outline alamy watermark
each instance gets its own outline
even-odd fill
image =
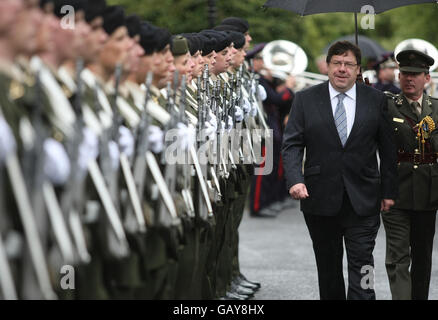
[[[374,267],[370,265],[366,265],[361,268],[361,274],[363,274],[364,275],[361,280],[360,284],[362,289],[366,290],[370,289],[373,290],[374,288]]]
[[[209,136],[207,130],[202,130],[197,134],[198,145],[196,154],[200,165],[226,165],[251,164],[255,165],[254,175],[269,175],[273,169],[273,131],[260,129],[231,129],[233,130],[223,132],[219,135],[215,134]],[[186,138],[181,137],[179,129],[171,129],[166,132],[165,139],[166,147],[164,151],[164,155],[165,163],[170,165],[181,164],[194,164],[193,160],[189,155],[186,148],[181,146],[187,146]]]
[[[74,30],[75,28],[75,10],[73,6],[69,5],[66,5],[61,8],[60,13],[64,15],[61,20],[60,22],[62,30],[63,29],[67,29]]]
[[[365,30],[370,29],[374,30],[375,28],[375,10],[373,6],[369,5],[363,5],[361,9],[361,13],[366,15],[361,19],[361,28]]]
[[[60,270],[60,274],[63,275],[60,280],[60,285],[61,289],[66,290],[75,290],[75,270],[73,266],[69,265],[63,265]]]

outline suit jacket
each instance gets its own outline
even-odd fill
[[[398,184],[399,196],[396,200],[394,208],[409,210],[426,211],[438,209],[438,164],[418,164],[407,162],[400,162],[398,165]],[[395,135],[396,147],[399,152],[410,153],[420,152],[423,150],[419,146],[419,139],[417,135],[418,130],[412,128],[427,116],[431,117],[438,127],[438,100],[424,94],[422,104],[422,114],[419,116],[413,112],[405,96],[401,94],[397,95],[388,94],[388,101],[389,113]],[[434,130],[431,134],[430,138],[426,139],[425,150],[426,153],[438,153],[438,130]]]
[[[327,81],[296,94],[285,131],[282,150],[288,190],[297,183],[305,183],[310,197],[301,201],[301,210],[305,213],[326,216],[333,216],[339,213],[343,200],[344,192],[347,192],[356,213],[361,216],[369,216],[379,214],[381,199],[395,199],[397,195],[396,176],[396,152],[391,125],[388,115],[387,99],[383,93],[366,85],[356,84],[356,107],[355,120],[350,134],[343,148],[335,125]],[[378,168],[377,151],[380,157],[380,174]],[[302,163],[305,150],[304,174]]]

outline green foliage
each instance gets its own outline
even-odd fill
[[[261,9],[265,0],[216,0],[216,23],[229,16],[239,16],[247,19],[251,25],[250,32],[254,43],[267,42],[278,39],[290,40],[301,46],[309,57],[309,71],[315,71],[314,59],[321,54],[324,47],[335,39],[349,34],[353,34],[355,29],[354,17],[353,13],[333,13],[312,15],[303,17],[291,12],[279,9]],[[360,26],[362,15],[358,15],[359,34],[365,35],[377,41],[387,50],[393,50],[398,43],[407,38],[419,38],[429,41],[438,47],[438,18],[438,4],[425,4],[423,5],[414,5],[391,10],[375,16],[375,29],[369,30],[362,30]],[[135,13],[154,24],[167,28],[174,34],[185,32],[196,32],[209,27],[208,6],[208,0],[107,0],[112,4],[118,4],[124,6],[128,13]]]

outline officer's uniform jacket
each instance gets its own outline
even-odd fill
[[[438,209],[438,165],[433,155],[438,153],[438,130],[432,131],[430,138],[425,140],[424,151],[425,157],[422,161],[422,152],[421,139],[417,135],[419,129],[415,126],[423,119],[427,116],[431,117],[436,125],[438,125],[438,100],[424,94],[422,102],[422,112],[420,116],[414,113],[405,96],[401,94],[395,95],[387,92],[389,112],[394,131],[398,154],[398,176],[399,196],[395,203],[394,208],[409,210],[434,210]],[[411,159],[411,161],[406,161],[406,159]]]

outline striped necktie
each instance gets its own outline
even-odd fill
[[[338,97],[338,102],[334,116],[336,127],[342,144],[344,147],[347,139],[347,121],[345,107],[343,103],[343,101],[346,96],[344,93],[340,93],[337,97]]]

